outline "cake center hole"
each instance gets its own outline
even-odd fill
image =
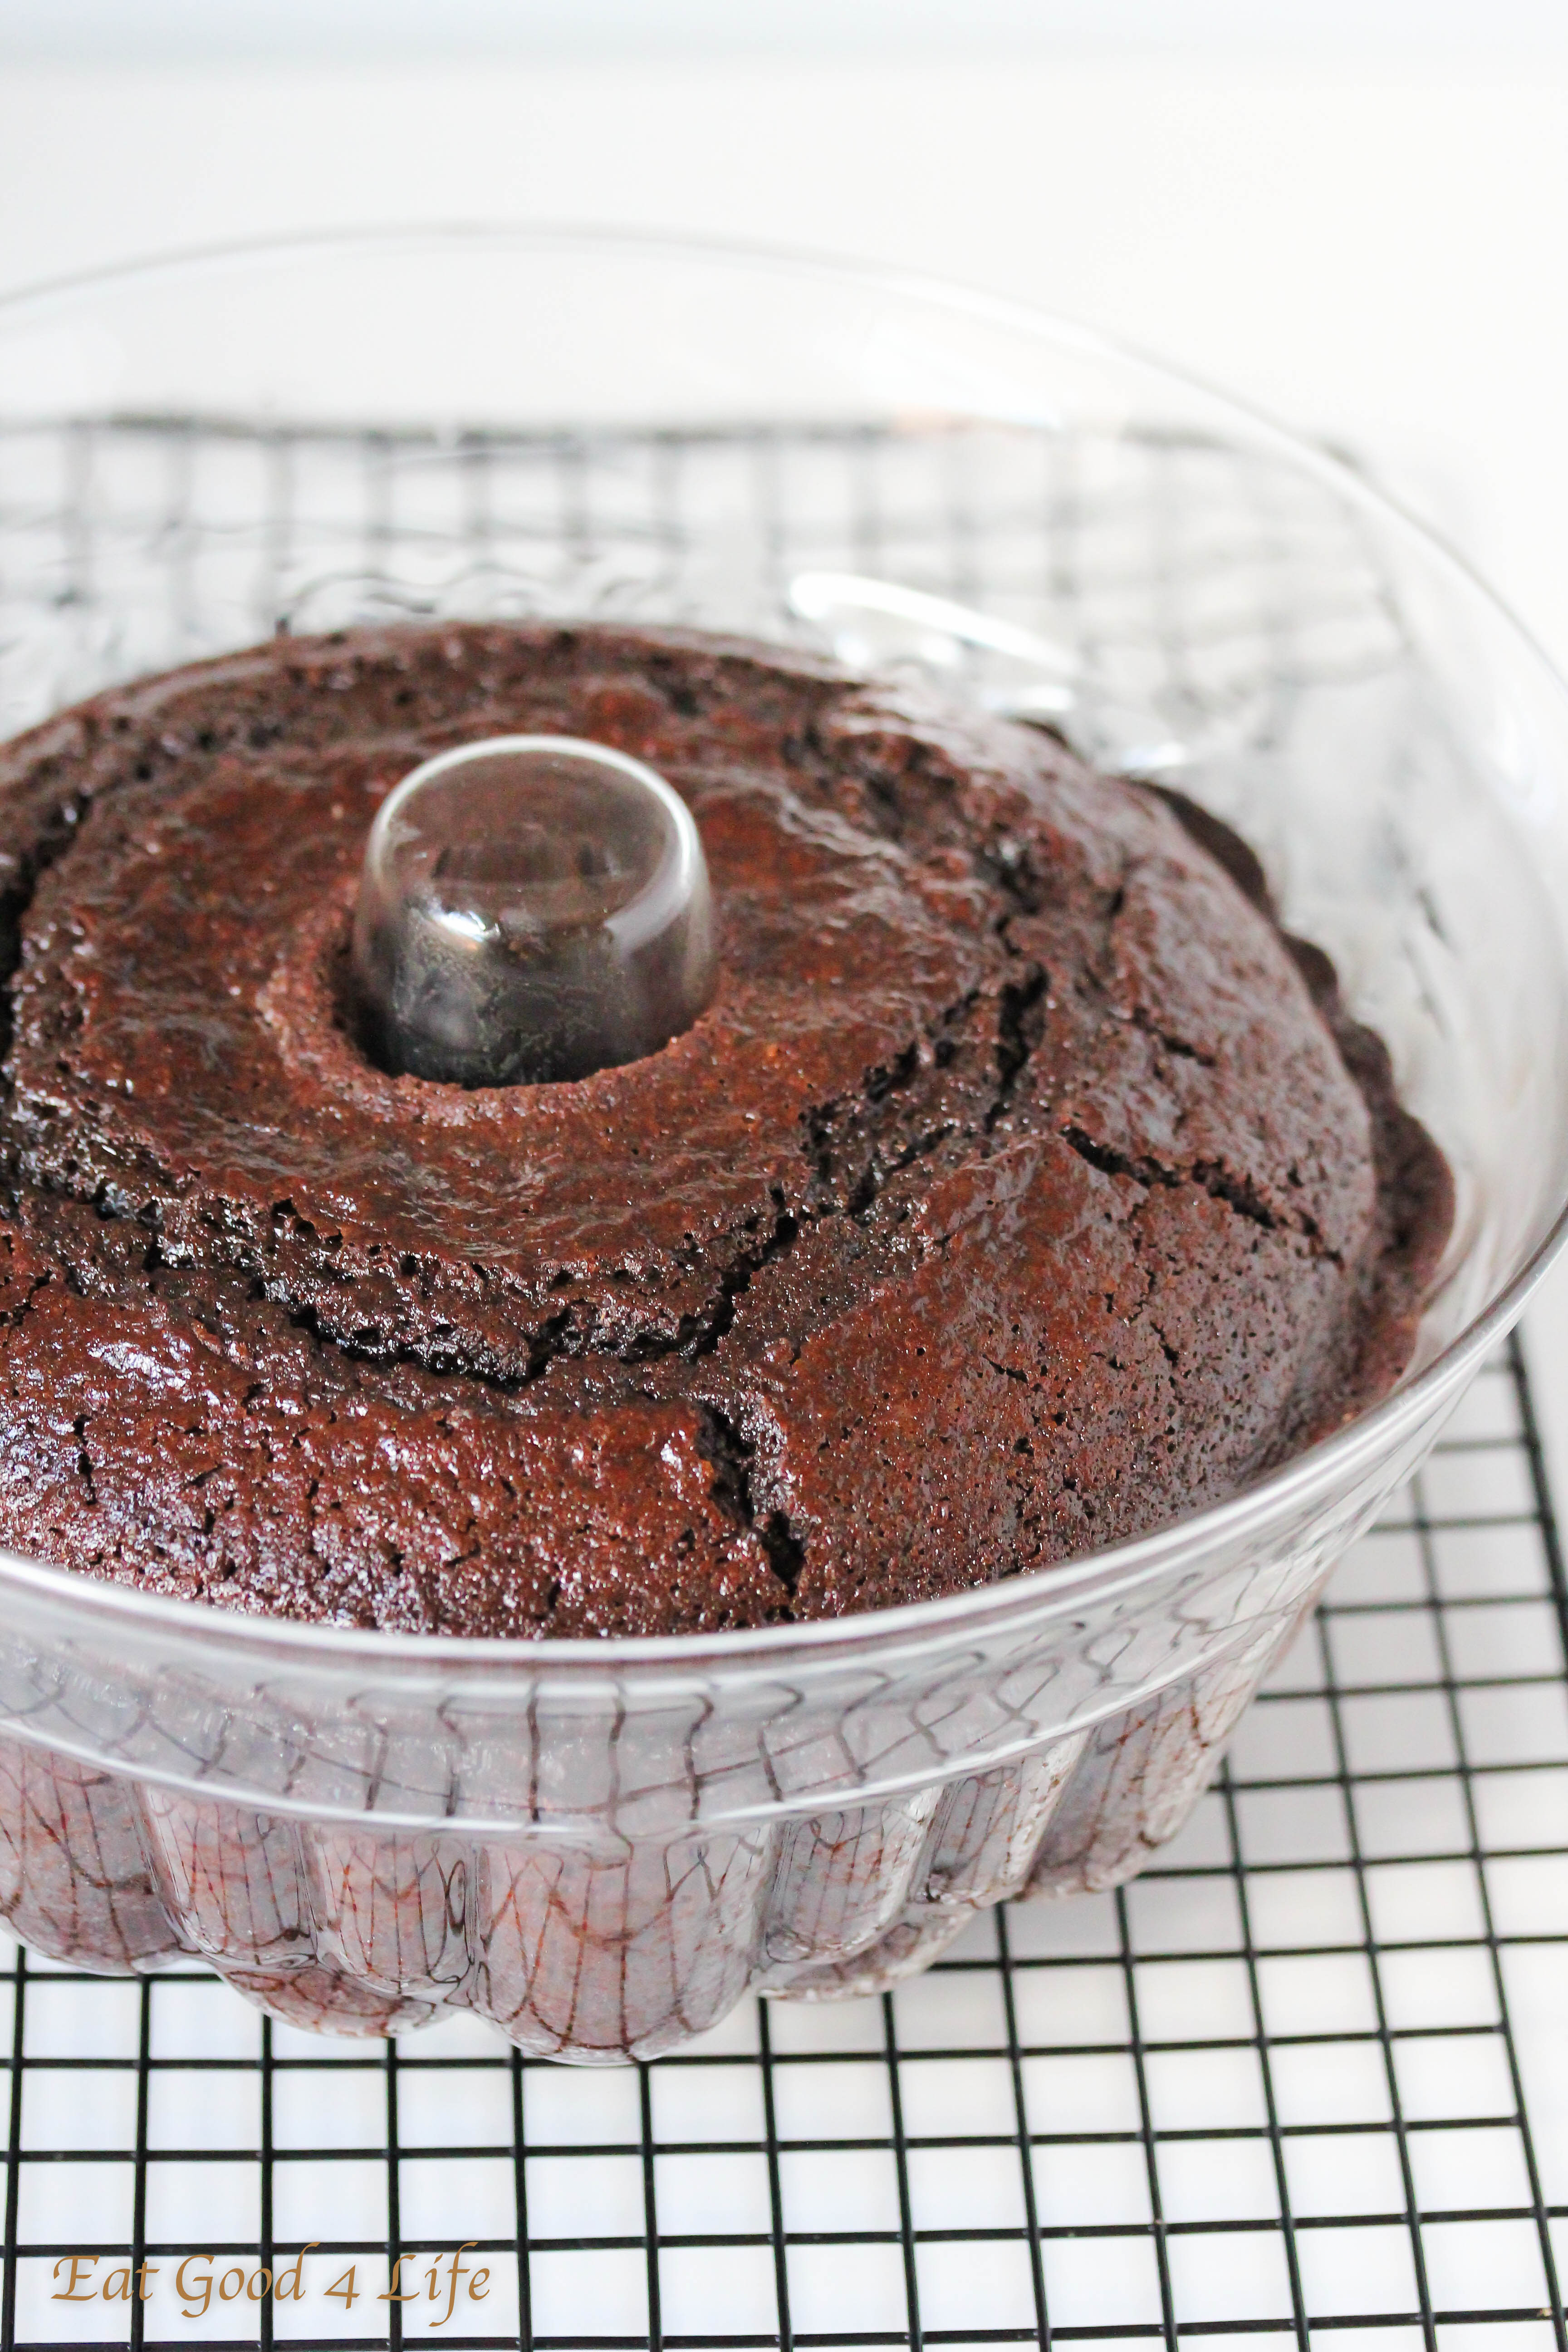
[[[706,862],[692,815],[668,783],[646,765],[606,747],[566,737],[500,736],[440,754],[412,772],[382,803],[366,845],[353,929],[352,974],[355,1015],[364,1049],[384,1070],[474,1087],[575,1079],[652,1054],[693,1023],[710,1000],[715,978],[714,925]]]

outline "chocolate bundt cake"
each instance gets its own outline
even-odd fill
[[[1224,1498],[1364,1407],[1398,1376],[1452,1213],[1447,1167],[1395,1097],[1383,1046],[1342,1013],[1327,960],[1279,929],[1255,865],[1233,836],[1174,794],[1092,772],[1047,733],[857,683],[814,657],[692,634],[616,627],[451,624],[287,640],[97,698],[0,751],[7,1045],[0,1129],[0,1543],[143,1590],[300,1619],[482,1635],[669,1633],[814,1618],[959,1591],[1140,1534]],[[656,768],[696,814],[718,910],[719,982],[708,1011],[659,1051],[572,1082],[468,1088],[381,1070],[360,1042],[347,985],[350,926],[365,835],[380,801],[421,760],[456,742],[527,730],[613,745]]]

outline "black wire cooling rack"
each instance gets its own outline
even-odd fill
[[[1443,2352],[1568,2352],[1560,2282],[1568,2215],[1568,1592],[1521,1356],[1489,1363],[1427,1467],[1341,1569],[1326,1602],[1244,1722],[1226,1769],[1183,1835],[1124,1891],[984,1915],[931,1972],[880,1999],[820,2006],[751,2001],[696,2047],[646,2066],[577,2071],[522,2059],[468,2015],[386,2044],[320,2040],[269,2023],[196,1966],[139,1981],[92,1979],[6,1948],[10,2071],[0,2347],[247,2344],[579,2347],[1146,2345],[1237,2336]],[[712,609],[702,564],[720,549],[728,618],[771,613],[800,565],[880,571],[1068,636],[1103,708],[1157,709],[1177,735],[1261,742],[1301,683],[1374,678],[1399,656],[1399,616],[1343,521],[1291,503],[1289,478],[1202,445],[1121,439],[1114,469],[1081,437],[744,430],[692,436],[447,438],[130,418],[110,425],[7,425],[0,436],[0,639],[8,653],[0,735],[94,684],[292,625],[328,626],[367,611]]]
[[[467,2017],[388,2043],[327,2042],[269,2024],[197,1967],[138,1982],[91,1978],[12,1953],[4,2350],[51,2343],[396,2346],[420,2336],[462,2347],[826,2347],[1150,2342],[1373,2331],[1378,2347],[1564,2345],[1560,2266],[1568,2213],[1568,1589],[1521,1353],[1490,1363],[1426,1467],[1340,1570],[1325,1604],[1246,1719],[1226,1769],[1181,1838],[1124,1891],[985,1915],[931,1971],[881,1998],[824,2006],[753,2001],[691,2050],[643,2066],[580,2071],[521,2058]],[[101,2294],[149,2263],[147,2302]],[[451,2251],[468,2244],[452,2313],[446,2315]],[[266,2271],[301,2292],[256,2301]],[[398,2256],[408,2303],[381,2301]]]

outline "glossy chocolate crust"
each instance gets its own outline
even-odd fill
[[[0,1267],[0,1541],[146,1589],[292,1617],[478,1634],[650,1633],[819,1617],[982,1584],[1146,1530],[1221,1498],[1362,1407],[1397,1376],[1452,1211],[1442,1158],[1394,1099],[1382,1046],[1342,1017],[1326,961],[1279,934],[1245,850],[1193,808],[1089,772],[1046,734],[860,687],[813,659],[721,639],[617,628],[446,625],[279,643],[98,698],[0,752],[8,1020]],[[466,1092],[373,1067],[344,1019],[345,940],[361,850],[378,801],[415,763],[454,742],[518,730],[588,736],[655,764],[697,813],[720,908],[721,981],[711,1010],[660,1054],[575,1084]]]

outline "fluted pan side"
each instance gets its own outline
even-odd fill
[[[379,1832],[369,1826],[310,1826],[301,1833],[300,1845],[315,1957],[347,1978],[383,1994],[440,2002],[463,1995],[472,1967],[471,1890],[476,1861],[468,1842],[456,1838]]]
[[[104,1973],[148,1969],[179,1955],[183,1940],[152,1876],[142,1838],[135,1784],[118,1775],[10,1740],[0,1740],[0,1911],[21,1939],[55,1960]]]
[[[1069,1733],[1000,1766],[879,1803],[731,1830],[599,1841],[515,1833],[484,1838],[302,1822],[120,1779],[10,1741],[0,1741],[0,1908],[19,1935],[58,1959],[101,1971],[145,1970],[184,1952],[201,1955],[243,1995],[292,2025],[357,2035],[405,2031],[456,2006],[476,2010],[526,2053],[594,2064],[675,2049],[719,2021],[751,1986],[787,1998],[847,1998],[877,1990],[927,1965],[983,1909],[1033,1885],[1051,1893],[1111,1883],[1178,1828],[1258,1676],[1252,1664],[1217,1668],[1092,1729]]]
[[[877,1990],[925,1968],[961,1933],[973,1912],[1016,1895],[1026,1881],[1048,1822],[1073,1777],[1088,1735],[1075,1732],[1001,1767],[952,1782],[939,1791],[908,1877],[903,1907],[870,1943],[841,1958],[815,1957],[793,1969],[775,1968],[761,1979],[761,1990],[785,1997],[816,2000],[855,1998]]]
[[[307,1898],[300,1866],[298,1828],[290,1822],[145,1784],[133,1790],[145,1862],[182,1945],[221,1967],[232,1962],[276,1975],[311,1965],[315,1960]]]
[[[796,1968],[845,1960],[877,1942],[901,1909],[943,1792],[939,1785],[880,1805],[836,1811],[793,1822],[782,1832],[763,1926],[761,1958],[765,1979],[788,1982]]]
[[[1111,1888],[1137,1874],[1153,1851],[1177,1833],[1223,1759],[1226,1743],[1272,1662],[1288,1646],[1300,1619],[1239,1650],[1096,1726],[1083,1741],[1074,1769],[1036,1851],[1026,1885],[1030,1895],[1067,1895]]]
[[[1215,1769],[1240,1713],[1318,1593],[1332,1552],[1315,1543],[1284,1558],[1172,1587],[1162,1620],[1110,1608],[1063,1625],[1056,1643],[928,1684],[886,1678],[858,1688],[833,1741],[763,1696],[774,1796],[752,1817],[706,1822],[701,1702],[683,1700],[668,1721],[570,1705],[570,1734],[529,1784],[540,1792],[526,1826],[412,1828],[365,1814],[329,1819],[162,1785],[0,1738],[0,1910],[19,1934],[56,1958],[97,1970],[142,1970],[195,1953],[268,2012],[300,2027],[386,2035],[461,2007],[477,2011],[528,2053],[600,2064],[673,2050],[720,2021],[748,1989],[814,2000],[864,1995],[928,1965],[977,1911],[1022,1894],[1065,1895],[1120,1884],[1180,1828]],[[849,1804],[840,1795],[847,1758],[861,1753],[867,1775],[922,1742],[928,1764],[894,1792]],[[946,1742],[981,1746],[1002,1728],[1016,1741],[1005,1759],[955,1770]]]
[[[761,1827],[749,1833],[722,1832],[670,1842],[652,1840],[603,1852],[545,1842],[494,1841],[480,1851],[479,1958],[461,1997],[530,2053],[605,2063],[670,2050],[720,2021],[740,1999],[750,1980],[774,1847],[774,1832]]]

